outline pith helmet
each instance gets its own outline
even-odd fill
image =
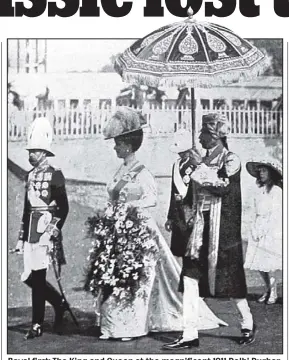
[[[28,139],[27,150],[31,150],[36,149],[43,150],[47,152],[47,156],[54,156],[54,154],[51,149],[52,138],[53,132],[50,122],[46,117],[39,117],[34,120],[31,124],[28,130]]]

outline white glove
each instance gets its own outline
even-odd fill
[[[15,248],[15,253],[19,254],[23,254],[24,248],[24,241],[22,240],[18,240]]]

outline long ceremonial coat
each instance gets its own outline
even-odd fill
[[[199,259],[194,259],[184,258],[182,275],[200,279],[199,280],[200,297],[211,297],[242,298],[246,297],[247,292],[245,276],[243,264],[243,254],[241,234],[241,215],[242,209],[240,180],[241,166],[239,158],[234,154],[223,149],[224,156],[223,164],[218,174],[220,178],[227,177],[229,180],[229,185],[225,187],[206,187],[210,194],[217,197],[221,197],[221,204],[219,236],[219,245],[217,255],[217,261],[215,277],[215,294],[210,293],[208,281],[208,251],[203,251],[209,245],[209,228],[210,220],[208,217],[204,227],[203,241],[203,245],[200,251],[200,255]]]

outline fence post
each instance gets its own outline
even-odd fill
[[[248,106],[247,108],[248,118],[248,134],[250,134],[250,136],[253,132],[253,108]]]
[[[261,129],[262,134],[267,134],[267,129],[266,124],[265,113],[264,106],[261,110],[261,114],[260,112],[261,118],[261,127],[260,131]]]

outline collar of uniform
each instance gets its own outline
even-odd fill
[[[40,171],[42,171],[48,168],[49,166],[48,159],[46,158],[42,160],[37,167],[35,167],[33,171],[36,173]]]
[[[207,154],[209,154],[205,156],[210,156],[219,145],[220,144],[217,145],[214,147],[210,149],[207,149]]]
[[[220,144],[215,147],[211,149],[212,151],[209,156],[205,156],[203,159],[203,163],[206,163],[204,164],[209,165],[213,159],[217,158],[220,154],[224,153],[225,148],[224,147],[222,144]]]

